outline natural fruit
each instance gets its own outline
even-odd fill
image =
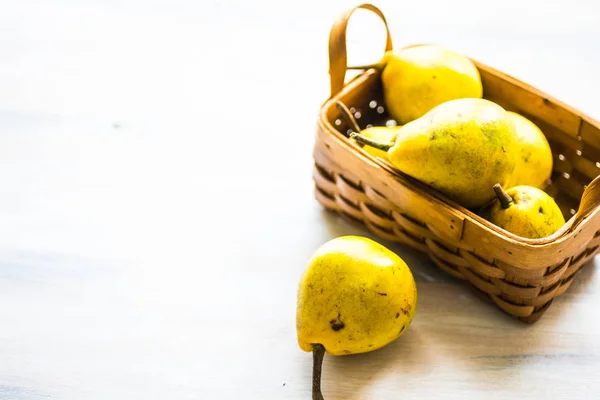
[[[435,45],[419,45],[386,52],[382,61],[383,69],[381,77],[385,103],[390,114],[399,124],[403,125],[422,116],[433,108],[447,101],[462,98],[481,98],[483,90],[479,72],[473,63],[466,57],[453,51]]]
[[[552,235],[565,224],[564,216],[552,197],[540,189],[530,186],[517,186],[504,191],[500,184],[494,186],[498,199],[492,206],[487,217],[489,221],[503,229],[523,238],[543,238]]]
[[[320,388],[321,365],[324,353],[336,356],[369,352],[381,348],[398,338],[409,326],[415,315],[417,304],[417,290],[413,276],[407,264],[396,254],[380,244],[368,238],[355,236],[344,236],[331,240],[320,247],[312,257],[300,281],[297,302],[297,338],[299,346],[302,350],[313,353],[313,399],[323,399]]]
[[[359,134],[351,134],[358,142],[387,151],[390,163],[402,172],[427,184],[467,208],[477,208],[485,205],[494,199],[495,194],[492,188],[495,183],[506,184],[513,173],[516,161],[517,152],[514,127],[504,109],[493,102],[483,99],[456,99],[439,105],[420,118],[405,125],[398,129],[396,140],[388,143],[382,143],[366,138]]]
[[[510,180],[510,186],[524,185],[533,186],[543,190],[546,186],[552,172],[553,164],[552,152],[548,142],[542,131],[531,121],[518,113],[512,112],[508,112],[509,117],[514,125],[519,149],[517,162],[514,173]]]

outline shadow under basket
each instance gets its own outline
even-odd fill
[[[554,155],[554,171],[546,192],[555,198],[568,222],[557,232],[544,239],[524,239],[503,230],[420,182],[400,172],[384,159],[374,157],[348,138],[350,127],[338,107],[341,103],[349,109],[361,129],[391,122],[384,103],[379,71],[370,68],[345,84],[346,62],[345,29],[352,12],[359,7],[374,12],[385,22],[382,12],[368,3],[345,12],[334,25],[330,37],[330,67],[332,94],[320,110],[314,152],[314,178],[316,199],[324,206],[365,225],[378,236],[390,241],[403,243],[428,255],[432,261],[444,271],[465,281],[481,295],[492,300],[503,311],[525,322],[533,322],[539,319],[551,304],[554,298],[565,292],[582,266],[597,253],[600,243],[600,178],[596,179],[600,173],[600,124],[534,88],[474,60],[482,80],[485,98],[494,101],[506,109],[520,113],[538,125],[548,139]],[[392,48],[391,39],[388,31],[386,50]]]

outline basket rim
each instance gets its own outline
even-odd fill
[[[569,218],[561,228],[551,235],[543,238],[534,239],[526,238],[513,234],[501,228],[431,188],[420,182],[412,182],[414,179],[396,169],[388,163],[371,155],[358,146],[351,146],[348,138],[336,129],[328,120],[326,114],[331,107],[335,107],[335,103],[368,79],[373,75],[380,74],[376,69],[372,68],[364,71],[349,80],[339,92],[322,103],[319,113],[318,123],[322,130],[334,136],[336,140],[349,148],[365,161],[373,163],[393,175],[402,185],[424,197],[428,200],[459,214],[466,219],[499,238],[517,245],[531,248],[542,249],[547,246],[567,242],[572,236],[577,234],[577,227],[582,227],[599,213],[600,206],[598,206],[576,225],[572,227],[576,214]],[[476,61],[472,60],[478,67],[482,66],[494,71],[494,69]],[[577,113],[584,118],[590,118],[579,112]],[[514,77],[504,74],[517,81]],[[557,102],[563,105],[560,101],[552,99]]]

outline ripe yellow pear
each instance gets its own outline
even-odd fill
[[[439,46],[429,45],[420,45],[386,52],[382,60],[383,68],[381,77],[385,103],[390,114],[399,124],[403,125],[422,116],[436,106],[450,100],[462,98],[481,98],[483,93],[482,85],[479,73],[474,64],[465,56]]]
[[[417,304],[417,290],[413,276],[407,264],[396,254],[380,244],[366,237],[344,236],[331,240],[320,247],[312,257],[301,279],[298,290],[296,323],[298,344],[302,350],[313,353],[313,399],[323,399],[320,388],[321,365],[324,353],[336,356],[368,352],[381,348],[398,338],[408,327],[415,316]]]
[[[525,185],[513,187],[505,191],[501,185],[495,185],[494,189],[499,199],[491,206],[487,219],[492,223],[516,235],[527,238],[543,238],[552,235],[565,224],[564,216],[552,197],[540,189]]]
[[[544,190],[551,175],[553,166],[553,158],[550,146],[542,131],[532,121],[517,113],[508,111],[508,114],[515,127],[516,136],[519,148],[519,155],[513,176],[511,177],[510,186],[525,185],[536,187]]]
[[[493,102],[483,99],[458,99],[452,100],[435,107],[423,116],[399,128],[395,141],[388,143],[381,143],[364,137],[359,134],[350,134],[359,142],[387,151],[389,162],[402,172],[427,184],[467,208],[479,208],[494,200],[495,194],[492,188],[495,183],[506,184],[514,171],[517,151],[514,127],[504,109]]]

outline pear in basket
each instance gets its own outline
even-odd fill
[[[398,130],[401,127],[397,125],[393,126],[382,125],[380,126],[369,126],[365,129],[361,129],[351,111],[342,103],[338,101],[336,106],[351,127],[353,131],[361,134],[362,136],[375,141],[386,143],[395,141]],[[379,157],[388,160],[387,152],[368,145],[364,145],[363,149],[368,153],[375,157]],[[363,144],[357,143],[355,139],[350,140],[360,146]]]
[[[497,183],[506,184],[514,172],[518,151],[515,129],[506,111],[495,103],[484,99],[470,98],[452,100],[437,106],[421,117],[399,128],[394,142],[385,143],[377,142],[356,133],[349,135],[357,141],[387,152],[389,162],[400,171],[426,184],[467,208],[479,208],[492,201],[495,196],[493,186]]]
[[[492,205],[486,218],[494,224],[518,236],[529,238],[543,238],[552,235],[565,224],[565,219],[560,209],[553,199],[543,191],[537,188],[525,185],[513,187],[505,191],[498,183],[494,188],[498,198]]]
[[[481,98],[483,93],[482,85],[479,73],[477,69],[470,59],[460,54],[442,47],[433,45],[417,45],[386,52],[381,62],[371,67],[383,69],[381,78],[385,103],[390,114],[401,126],[420,117],[436,106],[450,100],[462,98]]]
[[[330,355],[337,356],[370,352],[382,348],[398,338],[406,331],[416,314],[417,302],[417,288],[410,268],[397,254],[369,238],[357,236],[343,236],[331,240],[321,246],[311,258],[299,284],[297,302],[296,327],[298,345],[302,350],[313,353],[313,400],[323,400],[320,385],[322,363],[325,352]]]
[[[517,113],[509,111],[508,114],[514,125],[519,146],[519,155],[513,176],[511,178],[509,186],[526,185],[544,189],[551,175],[553,166],[553,158],[551,149],[547,140],[542,131],[532,121]]]

